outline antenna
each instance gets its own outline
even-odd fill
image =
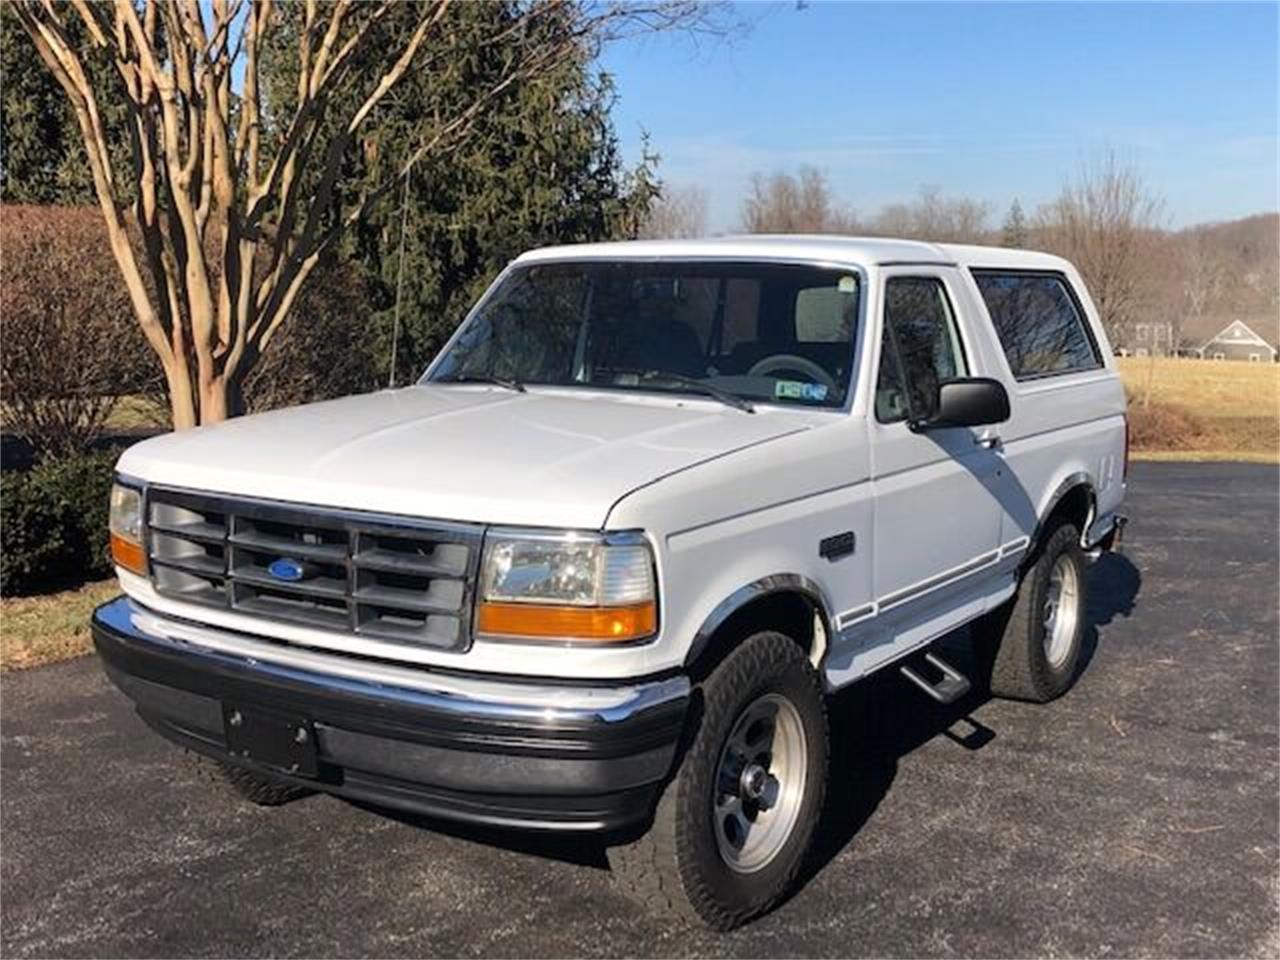
[[[397,271],[397,280],[393,319],[393,327],[388,388],[394,388],[396,380],[397,351],[403,284],[403,274],[405,250],[405,239],[407,231],[407,221],[410,168],[405,170],[402,194],[401,225]]]

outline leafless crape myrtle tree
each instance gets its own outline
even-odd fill
[[[445,103],[419,145],[385,184],[352,196],[340,196],[340,173],[350,150],[377,120],[378,109],[407,71],[445,70],[451,58],[474,52],[451,45],[451,0],[274,3],[270,0],[115,0],[111,2],[23,0],[15,8],[42,59],[73,104],[116,264],[124,278],[133,314],[163,366],[175,429],[221,420],[242,410],[244,377],[277,335],[322,259],[420,157],[455,149],[474,131],[476,119],[503,89],[538,77],[564,56],[620,37],[662,29],[717,33],[724,21],[723,8],[684,0],[627,3],[542,0],[518,5],[518,15],[480,40],[480,46],[500,51],[506,65],[496,80],[460,102]],[[90,82],[89,58],[107,54],[130,112],[131,183],[117,182],[99,103],[105,93]],[[264,57],[272,48],[292,58],[297,90],[290,103],[266,102]],[[141,254],[128,241],[131,221],[142,236]],[[69,30],[71,18],[78,18],[84,29]]]

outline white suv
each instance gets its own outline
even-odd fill
[[[726,929],[770,907],[793,883],[820,814],[829,759],[825,696],[889,665],[940,702],[964,695],[970,680],[929,646],[965,623],[975,623],[984,683],[994,694],[1046,702],[1073,683],[1085,622],[1085,555],[1118,539],[1126,457],[1125,398],[1102,327],[1076,270],[1060,258],[1018,250],[837,237],[753,237],[552,248],[523,254],[499,278],[415,386],[245,418],[152,439],[122,455],[112,502],[112,547],[124,596],[96,611],[93,632],[108,673],[158,732],[216,760],[245,797],[272,804],[313,789],[439,816],[511,827],[603,833],[618,875],[643,899]]]

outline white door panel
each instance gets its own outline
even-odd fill
[[[875,662],[895,655],[953,619],[953,614],[970,604],[979,604],[996,586],[993,581],[1000,557],[1001,497],[1007,477],[996,428],[914,430],[904,418],[891,423],[901,405],[894,396],[872,415],[871,438],[875,558],[873,581],[876,609],[874,624],[866,632],[864,646],[879,648],[866,656]],[[900,367],[910,408],[937,392],[932,380],[983,373],[957,306],[953,269],[903,267],[885,272],[877,335],[883,356],[887,309],[899,331],[916,339],[912,344],[900,337],[894,350],[905,359]],[[934,308],[930,300],[913,294],[894,302],[893,283],[898,277],[912,283],[925,279],[940,283],[953,329],[948,335],[928,333],[946,325],[940,320],[918,319]],[[908,381],[919,381],[913,370],[928,370],[926,389],[915,390]],[[878,372],[878,392],[890,377]],[[884,371],[893,369],[886,359]],[[931,354],[928,342],[937,344]]]

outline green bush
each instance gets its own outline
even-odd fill
[[[109,494],[118,451],[105,451],[41,463],[27,471],[6,470],[0,482],[0,593],[6,595],[35,592],[104,577],[110,573],[107,526]]]

